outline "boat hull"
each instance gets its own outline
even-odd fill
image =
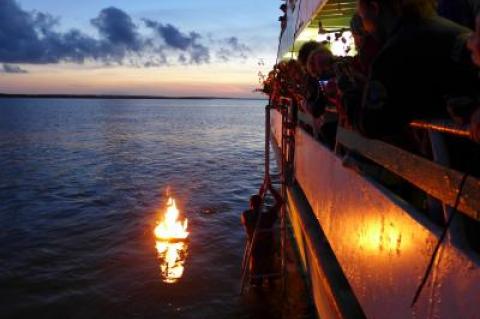
[[[374,182],[343,166],[341,161],[336,155],[316,141],[304,130],[297,128],[295,138],[295,184],[288,189],[289,217],[294,230],[295,238],[304,268],[311,285],[317,311],[320,318],[357,318],[359,311],[369,318],[480,318],[477,305],[480,298],[480,264],[478,256],[468,249],[463,249],[447,241],[442,247],[426,286],[415,306],[411,307],[413,298],[430,260],[441,229],[409,205]],[[281,146],[281,114],[272,110],[271,123],[274,143]],[[361,308],[354,311],[347,311],[357,306]]]

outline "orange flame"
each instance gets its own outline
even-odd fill
[[[157,225],[154,230],[154,234],[156,238],[156,243],[155,247],[157,251],[163,281],[170,284],[176,283],[182,276],[184,271],[184,263],[187,255],[188,243],[185,241],[189,235],[187,231],[188,221],[186,218],[183,222],[179,220],[180,214],[175,201],[172,197],[169,197],[167,203],[167,208],[162,220]]]
[[[157,239],[166,241],[171,240],[183,240],[187,238],[189,234],[187,231],[188,225],[188,219],[185,219],[182,223],[179,219],[180,213],[176,206],[175,200],[170,196],[167,203],[167,210],[165,214],[164,218],[155,228],[154,233]]]

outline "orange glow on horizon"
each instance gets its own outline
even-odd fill
[[[154,68],[136,68],[120,66],[114,67],[107,67],[65,64],[51,65],[19,65],[23,68],[29,70],[28,74],[0,74],[0,93],[67,94],[105,94],[138,95],[181,96],[205,96],[263,98],[259,93],[253,93],[254,89],[258,87],[258,77],[259,67],[256,60],[246,63],[214,64],[195,66],[173,66]]]

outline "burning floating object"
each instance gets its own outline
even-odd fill
[[[171,284],[175,283],[183,276],[184,270],[184,264],[186,259],[188,246],[187,241],[189,234],[187,230],[188,226],[188,222],[187,218],[182,221],[179,219],[180,213],[173,198],[169,197],[167,204],[167,208],[163,218],[154,229],[154,234],[156,238],[156,242],[155,247],[157,251],[163,282]]]
[[[180,241],[188,239],[189,232],[187,232],[188,224],[188,219],[185,219],[183,222],[179,220],[180,213],[173,198],[169,197],[167,204],[167,210],[164,217],[164,220],[159,223],[155,228],[154,233],[157,239],[163,241]]]

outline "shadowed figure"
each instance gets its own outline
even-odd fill
[[[265,275],[274,273],[275,237],[273,226],[278,218],[279,212],[283,202],[281,195],[272,187],[270,189],[275,199],[275,205],[262,211],[262,198],[258,195],[253,195],[250,199],[250,209],[243,212],[241,216],[241,220],[247,234],[247,238],[249,243],[254,240],[252,247],[250,262],[248,266],[251,274],[251,284],[257,286],[262,285]],[[269,277],[269,282],[273,278]]]

